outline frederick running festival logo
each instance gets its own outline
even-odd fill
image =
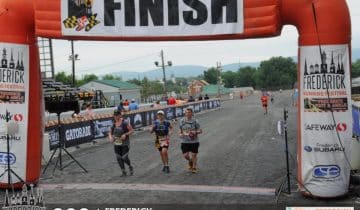
[[[33,184],[30,185],[30,192],[27,190],[27,186],[24,184],[22,188],[22,192],[17,194],[13,193],[11,197],[10,196],[7,189],[4,200],[4,206],[3,204],[2,210],[17,210],[21,209],[32,210],[46,210],[44,203],[43,189],[39,188],[36,189],[36,193],[35,195]]]
[[[1,56],[0,77],[0,89],[2,89],[0,92],[0,103],[24,103],[25,97],[24,87],[25,81],[25,77],[24,56],[22,51],[15,52],[11,47],[10,51],[8,48],[3,48]],[[16,91],[20,89],[22,91]]]
[[[331,111],[342,112],[348,110],[348,102],[346,90],[345,77],[345,72],[344,65],[342,57],[344,55],[340,54],[334,55],[334,52],[331,52],[331,58],[327,58],[327,54],[324,50],[321,54],[321,63],[308,63],[306,58],[305,60],[304,69],[303,84],[304,106],[305,112],[327,112]],[[330,66],[326,61],[330,59]]]
[[[84,28],[86,32],[90,31],[93,27],[100,23],[100,22],[101,21],[97,20],[96,21],[97,13],[93,13],[93,6],[94,0],[68,0],[68,19],[67,17],[63,22],[65,28],[72,28],[76,30],[77,31],[82,31]]]

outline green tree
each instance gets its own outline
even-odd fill
[[[236,86],[236,81],[238,73],[230,71],[226,71],[228,72],[223,72],[221,75],[222,78],[224,83],[224,86],[228,88],[234,88],[232,87]]]
[[[255,87],[256,84],[255,79],[256,68],[251,67],[249,66],[245,66],[247,67],[240,68],[237,73],[238,73],[238,75],[236,83],[237,85],[235,86],[244,87]]]
[[[89,82],[93,81],[98,80],[98,77],[94,74],[90,74],[88,75],[84,75],[83,79],[82,80],[78,80],[76,84],[78,85],[76,86],[81,86]]]
[[[62,84],[72,85],[72,75],[67,75],[65,72],[61,71],[63,72],[59,72],[55,74],[55,81],[60,82],[64,83]]]
[[[360,59],[356,60],[353,64],[352,62],[352,69],[351,74],[352,72],[351,77],[354,78],[359,77],[360,75]]]
[[[128,80],[127,82],[140,86],[142,85],[140,80],[133,78],[135,79]]]
[[[266,61],[262,61],[260,65],[258,74],[254,75],[258,78],[255,78],[257,88],[275,89],[282,88],[286,89],[287,88],[291,88],[297,80],[297,70],[295,62],[290,58],[274,57]]]
[[[206,71],[204,71],[204,80],[210,84],[217,84],[219,76],[219,71],[215,68],[213,67],[211,68]]]
[[[119,76],[115,76],[111,74],[107,74],[103,76],[102,79],[105,80],[120,80],[121,82],[122,78]]]

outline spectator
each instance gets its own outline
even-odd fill
[[[176,100],[173,96],[169,96],[171,97],[168,99],[168,105],[175,105],[176,104]]]
[[[74,114],[73,112],[71,116],[73,117],[71,118],[78,119],[83,117],[79,114],[79,112],[78,111],[74,111]]]
[[[138,109],[138,105],[135,101],[135,99],[133,99],[132,98],[131,103],[129,106],[129,111],[139,110]]]
[[[129,102],[128,99],[125,99],[124,103],[123,101],[123,106],[129,106]]]
[[[203,98],[201,94],[200,94],[198,98],[199,101],[203,100]]]
[[[95,116],[95,114],[93,110],[92,105],[93,104],[89,103],[86,105],[85,116],[86,117],[90,117],[90,118]]]
[[[299,97],[298,89],[294,89],[294,91],[292,95],[292,105],[296,107],[298,104],[298,95]]]
[[[233,100],[234,96],[232,92],[229,94],[230,101],[231,100]]]
[[[124,102],[123,104],[122,100],[117,108],[117,110],[121,112],[122,113],[126,111],[124,107]]]
[[[158,99],[153,105],[153,108],[157,108],[161,107],[160,102]]]
[[[207,95],[206,93],[204,99],[207,100],[209,99],[208,93]]]
[[[195,102],[195,98],[194,100],[193,96],[190,96],[188,100],[188,102]]]
[[[95,114],[92,108],[92,104],[90,103],[88,103],[86,107],[85,113],[85,117],[90,118],[94,117],[95,115]],[[92,144],[96,144],[97,142],[98,141],[94,140],[93,139]]]

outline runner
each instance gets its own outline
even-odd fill
[[[262,96],[260,100],[261,100],[264,111],[264,115],[267,114],[268,99],[268,97],[265,93],[263,94],[262,95]]]
[[[197,159],[198,149],[200,144],[199,143],[198,134],[202,134],[202,130],[200,129],[200,125],[197,120],[193,117],[193,109],[190,107],[188,107],[185,112],[185,116],[180,122],[180,131],[179,135],[180,135],[182,141],[181,145],[181,149],[183,154],[183,156],[188,162],[189,170],[193,173],[197,173]]]
[[[132,126],[124,119],[123,120],[122,115],[119,110],[115,110],[114,113],[114,123],[110,129],[109,136],[109,141],[113,143],[114,143],[114,149],[116,156],[117,160],[122,171],[122,173],[121,177],[123,177],[127,175],[125,168],[125,162],[129,167],[130,175],[133,175],[134,172],[133,167],[130,162],[129,155],[130,144],[129,137],[133,132]]]
[[[161,158],[163,164],[163,168],[162,171],[166,173],[170,172],[168,156],[169,138],[172,134],[173,130],[173,128],[170,122],[166,120],[165,119],[165,115],[163,111],[159,110],[157,113],[157,120],[155,120],[153,125],[152,128],[151,133],[155,133],[155,147],[159,150]]]

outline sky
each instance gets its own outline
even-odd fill
[[[161,62],[160,51],[163,50],[165,62],[171,61],[173,66],[182,65],[199,65],[207,67],[214,67],[218,61],[223,65],[233,63],[239,63],[256,62],[268,59],[275,56],[284,56],[282,57],[296,56],[298,47],[298,32],[294,26],[284,26],[282,30],[281,36],[270,38],[220,41],[201,41],[171,42],[127,42],[119,41],[115,42],[83,41],[74,41],[74,50],[79,59],[75,63],[76,77],[80,79],[83,75],[90,74],[101,75],[124,71],[142,72],[158,68],[154,64],[155,60]],[[71,53],[71,42],[67,40],[53,40],[53,46],[55,73],[63,71],[67,74],[71,74],[72,70],[72,64],[68,57]],[[352,48],[360,48],[360,0],[346,0],[350,10],[352,29]]]

